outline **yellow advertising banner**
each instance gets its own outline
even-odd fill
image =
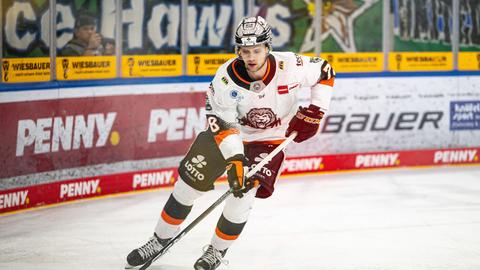
[[[116,60],[115,56],[79,56],[77,57],[58,57],[56,60],[56,68],[57,80],[80,80],[103,79],[116,78]]]
[[[382,52],[364,52],[360,53],[321,53],[320,57],[327,60],[331,65],[336,72],[379,72],[384,70],[384,57]]]
[[[122,77],[128,78],[139,77],[148,77],[171,76],[175,76],[182,75],[182,55],[126,55],[122,57]]]
[[[188,66],[187,75],[214,75],[219,66],[228,61],[229,59],[237,57],[236,54],[189,54],[188,57]]]
[[[480,52],[459,52],[458,57],[458,69],[464,71],[476,71],[480,70]]]
[[[389,55],[389,70],[392,71],[448,71],[453,69],[453,54],[450,52],[390,52]]]
[[[7,83],[29,82],[33,82],[50,81],[50,57],[40,57],[38,58],[2,58],[1,62],[2,66],[2,82]]]

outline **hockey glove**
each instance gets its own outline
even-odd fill
[[[245,178],[244,171],[244,155],[236,155],[226,160],[227,164],[226,170],[228,182],[230,187],[233,191],[233,195],[236,197],[241,198],[243,197],[244,189],[244,176]]]
[[[246,179],[245,184],[245,188],[244,186],[243,192],[246,193],[252,189],[253,188],[255,188],[260,185],[260,184],[259,180],[257,180],[252,177],[248,179]]]
[[[323,118],[324,112],[321,111],[320,108],[312,104],[308,108],[300,107],[299,108],[295,116],[290,120],[288,128],[286,132],[286,136],[287,138],[294,130],[299,134],[295,137],[294,141],[298,143],[302,142],[312,137],[317,133],[320,123],[321,119]]]

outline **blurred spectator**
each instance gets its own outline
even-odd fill
[[[113,39],[104,40],[100,34],[96,32],[96,27],[95,18],[91,16],[87,15],[80,15],[75,22],[74,32],[74,36],[65,46],[62,50],[61,53],[62,56],[83,56],[106,55],[113,55],[115,51],[115,47]],[[103,46],[106,45],[107,47]]]
[[[115,43],[114,39],[108,38],[103,38],[103,42],[102,42],[104,49],[104,55],[115,55]]]

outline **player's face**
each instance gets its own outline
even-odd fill
[[[239,50],[239,54],[245,63],[247,71],[255,72],[262,68],[266,60],[266,58],[268,54],[268,47],[263,44],[259,44],[259,45],[240,47]]]

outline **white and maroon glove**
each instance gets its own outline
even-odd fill
[[[321,119],[323,118],[324,112],[321,111],[320,108],[312,104],[307,108],[300,106],[295,116],[290,120],[288,128],[286,132],[286,136],[287,138],[294,130],[299,134],[295,137],[294,141],[298,143],[302,142],[312,137],[317,133],[320,123]]]

